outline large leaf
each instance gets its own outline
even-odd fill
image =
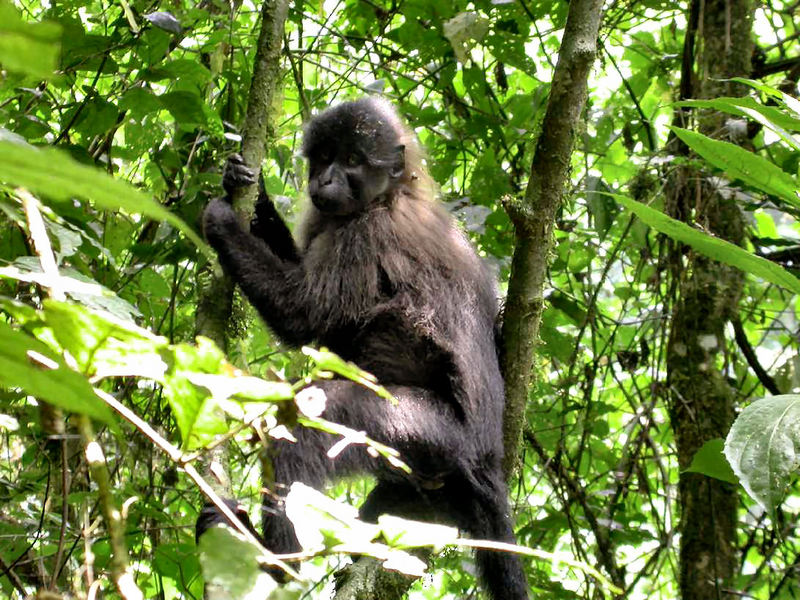
[[[0,65],[9,70],[26,74],[39,78],[47,78],[52,76],[57,63],[59,48],[58,42],[61,30],[60,26],[54,23],[26,23],[21,20],[18,12],[11,2],[0,0]]]
[[[76,197],[90,199],[100,207],[109,210],[121,210],[133,214],[142,214],[160,221],[166,221],[181,231],[209,256],[213,256],[211,250],[193,230],[177,216],[145,194],[137,190],[125,181],[112,178],[98,170],[81,164],[59,150],[50,148],[36,148],[22,143],[0,140],[0,179],[11,185],[23,187],[51,199],[65,201]]]
[[[730,465],[726,460],[723,454],[724,441],[720,438],[716,438],[706,442],[695,454],[690,465],[684,472],[692,472],[701,474],[734,484],[739,483]]]
[[[5,322],[0,321],[0,386],[21,388],[28,394],[71,412],[84,414],[109,424],[115,423],[110,410],[95,394],[90,384],[83,376],[67,367],[61,359],[43,343],[13,328]]]
[[[800,118],[800,101],[789,94],[760,81],[743,78],[732,78],[732,81],[743,83],[766,94],[771,97],[777,99],[780,105],[796,117]]]
[[[676,127],[671,127],[677,136],[694,151],[712,165],[722,170],[731,178],[738,179],[754,188],[777,197],[795,207],[800,209],[800,198],[797,191],[800,187],[796,179],[768,160],[731,143],[712,139],[692,131]]]
[[[731,243],[695,229],[652,208],[627,197],[615,194],[611,196],[646,224],[672,238],[688,245],[697,251],[713,259],[738,268],[743,271],[800,294],[800,281],[786,270],[774,263],[753,254]]]
[[[215,526],[206,531],[198,540],[199,556],[205,581],[210,588],[208,592],[211,598],[225,598],[229,600],[266,600],[273,597],[273,593],[279,587],[273,578],[263,570],[259,561],[261,554],[260,549],[246,540],[238,533],[227,527]]]
[[[59,267],[58,280],[54,281],[51,275],[42,272],[38,257],[23,256],[18,258],[10,265],[6,267],[0,267],[0,277],[7,277],[22,281],[36,283],[44,287],[51,287],[55,284],[70,297],[82,305],[89,308],[108,312],[117,317],[130,322],[141,314],[137,308],[108,289],[82,274],[71,267]]]
[[[92,377],[136,376],[149,378],[158,381],[163,381],[167,366],[160,353],[167,345],[166,339],[111,315],[91,311],[79,305],[47,300],[44,307],[44,314],[58,341],[64,349],[68,350],[82,372]]]
[[[165,378],[164,391],[181,434],[183,448],[188,449],[195,449],[213,440],[216,435],[226,433],[227,429],[224,416],[217,401],[206,388],[207,381],[200,381],[200,385],[195,385],[191,380],[199,373],[221,373],[225,367],[224,354],[209,340],[198,336],[197,345],[179,344],[171,347],[170,368]]]
[[[689,100],[676,103],[681,106],[712,109],[751,119],[768,128],[781,137],[783,141],[796,150],[800,150],[800,142],[790,133],[800,131],[800,120],[789,114],[773,106],[767,106],[750,97],[733,98],[727,97],[722,97],[710,100]]]
[[[772,511],[780,504],[789,478],[800,466],[800,395],[791,394],[770,397],[759,400],[746,407],[733,424],[725,442],[724,452],[734,471],[749,494],[767,510]]]

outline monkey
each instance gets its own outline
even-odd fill
[[[298,426],[293,431],[297,442],[275,441],[274,472],[278,488],[299,481],[319,489],[328,480],[355,473],[372,473],[378,481],[360,509],[362,519],[373,522],[384,513],[456,526],[475,538],[514,543],[515,539],[509,514],[508,491],[502,471],[504,390],[496,349],[497,293],[490,271],[436,197],[415,136],[388,102],[373,96],[332,106],[307,122],[301,151],[308,160],[308,194],[311,200],[296,242],[262,186],[249,232],[242,228],[229,202],[232,189],[255,182],[254,172],[237,156],[228,161],[222,180],[228,196],[210,201],[203,214],[204,235],[217,254],[224,271],[235,281],[275,335],[290,347],[313,343],[324,346],[376,376],[398,401],[394,404],[355,382],[339,378],[316,383],[328,397],[323,418],[366,432],[368,436],[399,451],[412,474],[401,473],[353,445],[333,459],[325,455],[333,440],[329,434]],[[494,600],[526,600],[530,595],[518,555],[483,549],[476,552],[479,577]],[[294,531],[274,495],[264,495],[263,542],[273,553],[288,553],[300,550]],[[221,519],[211,507],[202,512],[197,524],[197,535]]]

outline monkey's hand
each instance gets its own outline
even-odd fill
[[[214,504],[207,502],[201,511],[196,522],[196,541],[199,540],[200,536],[211,527],[220,524],[230,526],[225,517],[222,515]],[[255,538],[261,541],[261,537],[254,527],[245,508],[235,500],[229,499],[223,499],[225,503],[241,522],[248,531],[253,534]]]
[[[218,250],[216,242],[219,240],[225,240],[242,232],[236,214],[228,201],[217,198],[210,201],[207,205],[204,211],[202,220],[204,233],[207,240]]]
[[[230,198],[234,190],[254,184],[257,178],[254,172],[245,162],[242,156],[238,153],[234,153],[228,157],[223,171],[222,184],[228,198]]]

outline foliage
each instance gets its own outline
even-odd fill
[[[725,443],[725,454],[750,495],[766,509],[774,513],[780,504],[790,477],[800,466],[800,439],[800,397],[790,394],[761,399],[747,407],[741,414],[732,428]]]
[[[236,303],[231,329],[241,334],[225,356],[207,340],[195,338],[194,317],[210,257],[196,224],[204,204],[219,191],[221,164],[238,144],[252,66],[258,6],[220,3],[50,2],[0,0],[0,504],[0,596],[18,598],[45,587],[86,598],[99,585],[113,598],[111,543],[78,434],[79,414],[93,417],[111,478],[110,497],[125,517],[125,539],[136,583],[147,598],[202,598],[202,581],[192,527],[204,498],[187,472],[214,439],[230,441],[224,462],[236,497],[255,508],[261,486],[256,455],[281,423],[300,422],[336,433],[344,443],[373,443],[314,416],[313,404],[291,401],[302,385],[333,370],[372,386],[380,385],[322,350],[288,351],[275,341],[242,300]],[[800,114],[795,88],[779,88],[784,71],[762,71],[749,82],[750,95],[676,103],[687,6],[649,1],[608,5],[566,202],[558,216],[534,386],[530,391],[521,469],[512,489],[519,544],[540,553],[525,559],[534,594],[554,598],[599,597],[611,588],[574,562],[594,564],[605,577],[622,571],[626,598],[677,598],[678,459],[668,415],[665,356],[678,276],[666,269],[668,237],[746,272],[745,288],[718,369],[731,384],[742,411],[724,450],[745,490],[739,506],[737,593],[758,599],[796,597],[798,589],[797,397],[790,395],[800,383],[798,348]],[[297,155],[303,115],[370,91],[390,95],[420,137],[443,200],[498,274],[502,294],[508,279],[514,234],[501,202],[524,191],[568,5],[564,2],[453,1],[341,2],[293,2],[287,26],[282,95],[275,108],[276,132],[263,169],[266,188],[291,223],[301,211],[305,165]],[[703,181],[737,202],[747,216],[747,244],[737,248],[708,234],[704,223],[667,217],[665,181],[688,163],[706,170]],[[435,541],[444,546],[409,598],[465,598],[476,588],[469,554],[449,531],[381,523],[381,553]],[[329,521],[311,510],[300,516],[324,541],[300,570],[305,579],[279,589],[283,597],[326,597],[343,558]],[[792,4],[759,5],[754,36],[766,65],[792,60],[800,51]],[[22,199],[29,193],[37,196],[57,273],[47,268]],[[689,470],[734,482],[715,440],[702,449]],[[712,111],[726,115],[727,141],[698,134],[694,118]],[[107,407],[111,398],[128,408],[174,449],[172,454]],[[223,566],[249,552],[230,533],[210,542]],[[330,491],[341,501],[357,505],[370,483],[351,479]],[[383,460],[402,463],[390,449],[372,444]],[[671,135],[695,152],[676,156]],[[358,553],[380,540],[371,528]],[[53,425],[48,407],[67,411]],[[755,401],[773,387],[783,394]]]

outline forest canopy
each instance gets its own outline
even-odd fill
[[[708,0],[627,2],[498,0],[361,0],[163,3],[0,0],[0,538],[0,596],[12,598],[204,598],[233,598],[478,598],[473,548],[488,545],[447,526],[387,518],[375,524],[359,522],[356,509],[374,484],[370,478],[350,478],[321,492],[293,485],[286,505],[304,548],[302,556],[272,556],[245,530],[212,529],[196,543],[195,520],[208,498],[230,497],[258,524],[261,492],[270,483],[270,443],[299,425],[328,431],[337,440],[328,457],[356,444],[398,471],[409,468],[396,450],[320,416],[325,400],[312,383],[335,375],[390,397],[372,376],[323,348],[282,345],[221,271],[199,225],[204,207],[222,193],[223,166],[232,152],[261,167],[263,185],[281,216],[294,228],[306,208],[308,165],[301,152],[303,123],[333,104],[373,94],[388,99],[419,139],[438,197],[495,275],[502,309],[498,350],[506,384],[505,447],[512,520],[521,557],[533,598],[784,599],[800,597],[800,321],[800,3]],[[233,198],[243,223],[252,218],[256,189]],[[292,581],[279,586],[263,565],[284,567]]]

